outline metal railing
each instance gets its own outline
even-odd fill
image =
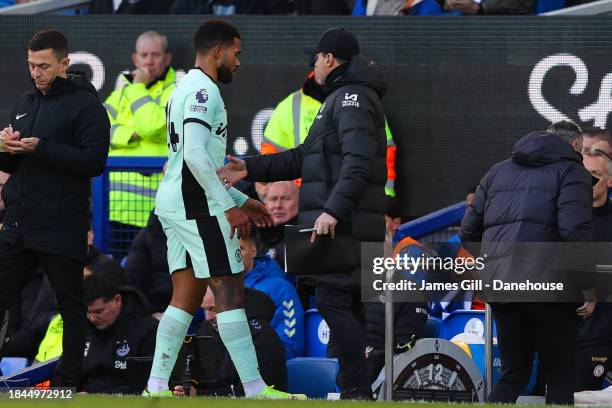
[[[459,225],[465,213],[466,208],[465,201],[460,202],[403,224],[399,228],[394,238],[396,242],[408,236],[414,239],[421,239],[427,236],[438,233],[452,227]]]
[[[147,173],[156,172],[161,172],[164,164],[167,159],[164,157],[109,157],[107,163],[107,167],[104,173],[100,176],[93,179],[92,184],[92,201],[93,207],[92,220],[95,237],[95,244],[103,253],[109,253],[109,221],[110,207],[109,203],[110,183],[110,172],[143,172]]]

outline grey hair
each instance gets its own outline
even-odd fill
[[[606,172],[608,176],[612,176],[612,160],[608,154],[605,147],[606,143],[604,142],[599,142],[594,144],[589,152],[585,152],[585,155],[593,157],[603,157],[606,164]]]
[[[167,37],[164,35],[156,31],[147,31],[141,34],[140,34],[136,41],[135,46],[136,50],[135,51],[137,52],[138,43],[145,39],[160,39],[162,43],[164,53],[168,52],[167,51],[168,45]]]

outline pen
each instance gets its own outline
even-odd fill
[[[316,228],[312,227],[314,228],[307,228],[298,230],[298,232],[302,233],[303,232],[311,232],[316,230]]]

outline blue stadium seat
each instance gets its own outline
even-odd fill
[[[60,357],[56,357],[52,359],[41,363],[36,363],[22,370],[18,370],[15,374],[8,376],[4,376],[0,382],[0,388],[17,387],[23,387],[36,384],[51,379]]]
[[[459,333],[471,333],[483,337],[484,335],[485,312],[482,310],[458,310],[452,312],[441,322],[439,336],[444,339],[450,340]],[[497,336],[495,324],[494,323],[493,332],[493,336]]]
[[[469,344],[472,358],[484,377],[484,332],[485,312],[481,310],[459,310],[451,313],[440,323],[440,337],[449,340],[459,334],[464,333],[478,337],[482,339],[482,344]],[[501,365],[498,346],[494,343],[493,350],[494,363],[493,372],[493,382],[496,383],[500,373]],[[533,391],[535,387],[537,371],[538,361],[536,356],[530,380],[522,395],[530,395]],[[493,325],[493,337],[497,336],[495,324]]]
[[[328,393],[336,391],[336,381],[338,376],[339,368],[338,363],[336,359],[320,358],[305,358],[299,357],[287,361],[288,387],[288,392],[295,393],[305,394],[310,398],[325,399]]]
[[[535,8],[535,14],[539,14],[550,11],[560,9],[565,7],[565,0],[537,0]]]
[[[27,367],[28,365],[28,358],[12,357],[4,357],[0,362],[0,370],[2,370],[2,376],[8,376],[14,373]]]
[[[330,333],[329,328],[319,312],[315,309],[306,310],[304,317],[305,321],[305,351],[304,353],[305,357],[326,357],[327,344],[329,340],[329,335]]]
[[[425,331],[425,337],[428,338],[438,338],[440,329],[441,320],[437,318],[429,316],[427,320]]]

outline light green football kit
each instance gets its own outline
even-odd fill
[[[169,157],[167,170],[156,195],[156,212],[167,237],[168,263],[171,272],[193,266],[195,276],[199,278],[226,276],[242,272],[244,268],[237,234],[230,240],[230,226],[225,216],[225,211],[236,206],[241,207],[249,197],[232,187],[227,191],[215,171],[223,165],[226,152],[227,136],[227,114],[217,84],[199,68],[193,68],[183,77],[172,94],[166,108],[167,136]]]

